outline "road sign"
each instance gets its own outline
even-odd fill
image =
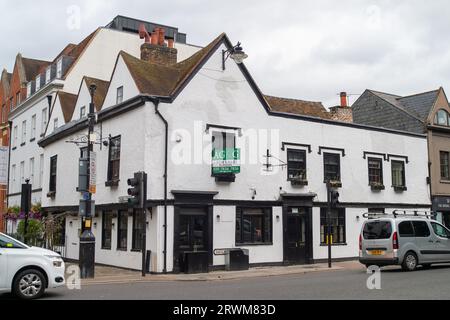
[[[90,173],[89,188],[89,192],[93,194],[97,193],[96,192],[96,167],[97,157],[95,152],[91,152],[90,155]]]
[[[221,150],[213,150],[212,165],[213,170],[213,174],[240,173],[240,149],[232,148],[229,148]]]

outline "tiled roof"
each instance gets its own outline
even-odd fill
[[[97,112],[101,111],[109,86],[109,82],[98,79],[85,76],[84,79],[87,87],[89,88],[92,84],[96,84],[96,90],[94,96],[94,104],[96,108]]]
[[[325,119],[331,119],[330,115],[324,107],[321,102],[315,102],[293,99],[270,96],[264,96],[270,107],[272,111],[287,113],[297,114],[301,115],[317,117]]]
[[[68,93],[59,90],[58,95],[65,122],[66,123],[70,122],[72,118],[74,111],[77,99],[77,95]]]
[[[27,81],[31,81],[35,79],[37,75],[45,71],[45,69],[52,63],[48,61],[47,61],[25,58],[22,57],[22,63],[24,70],[25,79],[21,79]]]
[[[185,60],[171,66],[164,66],[141,60],[123,51],[120,53],[138,88],[141,94],[145,94],[168,97],[174,94],[178,89],[182,87],[185,82],[196,69],[205,59],[208,55],[224,38],[225,34],[223,33],[208,45]]]

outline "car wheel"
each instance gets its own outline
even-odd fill
[[[13,292],[18,298],[26,300],[31,300],[40,298],[44,293],[47,285],[45,276],[40,271],[33,269],[29,269],[21,272],[15,277],[12,290]]]
[[[402,265],[403,270],[408,271],[412,271],[416,270],[418,264],[418,260],[416,254],[413,252],[409,252],[405,254]]]

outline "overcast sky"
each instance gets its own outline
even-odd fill
[[[441,86],[450,90],[450,2],[445,0],[354,0],[274,1],[252,0],[182,0],[168,1],[129,0],[35,1],[0,1],[1,24],[3,39],[0,55],[0,66],[5,67],[11,72],[16,54],[20,52],[26,57],[52,60],[68,42],[77,43],[96,28],[105,25],[119,14],[177,27],[187,35],[188,43],[206,45],[222,32],[226,32],[233,42],[241,41],[244,49],[249,56],[245,63],[263,92],[269,94],[323,102],[326,107],[338,104],[338,92],[343,91],[353,94],[360,94],[367,88],[404,95],[437,89]],[[74,22],[70,18],[79,8],[80,26],[75,28],[68,28]],[[358,96],[351,96],[352,103]]]

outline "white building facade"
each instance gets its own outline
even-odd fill
[[[396,209],[430,210],[430,200],[427,182],[428,173],[426,136],[272,111],[245,67],[229,60],[223,70],[222,51],[232,48],[226,35],[221,35],[209,45],[183,62],[172,66],[156,66],[122,52],[118,56],[95,130],[99,143],[94,146],[96,157],[96,209],[93,232],[96,237],[96,263],[134,269],[141,269],[141,234],[146,233],[146,248],[151,251],[150,272],[181,272],[186,254],[198,252],[205,254],[210,268],[223,268],[225,261],[220,249],[241,248],[248,249],[250,264],[297,264],[318,262],[327,258],[326,236],[327,181],[332,181],[340,192],[339,208],[332,212],[333,259],[350,259],[358,256],[358,239],[363,220],[362,214],[372,210],[389,212]],[[44,149],[44,165],[43,194],[49,193],[50,174],[54,175],[53,196],[43,198],[43,207],[50,212],[67,214],[66,229],[66,258],[78,260],[81,219],[77,214],[81,195],[77,190],[80,147],[66,141],[77,141],[87,133],[87,122],[82,119],[67,124],[58,131],[47,135],[39,143]],[[128,208],[126,201],[128,180],[137,171],[145,171],[148,176],[146,213]],[[240,163],[231,161],[219,170],[220,161],[212,162],[212,151],[239,154]]]

